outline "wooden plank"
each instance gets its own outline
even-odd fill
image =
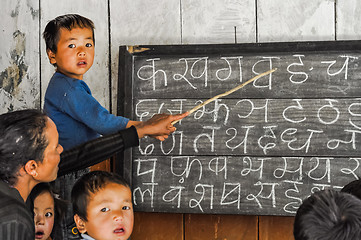
[[[110,0],[110,18],[111,50],[111,79],[114,79],[111,83],[113,108],[113,112],[116,113],[116,108],[118,99],[117,94],[118,88],[118,83],[116,80],[118,77],[118,69],[119,47],[121,45],[156,44],[180,44],[182,35],[181,30],[181,19],[180,0],[160,0],[156,3],[146,0],[139,0],[135,1],[131,0],[124,0],[120,1],[116,0]]]
[[[359,158],[345,159],[315,157],[311,158],[301,157],[285,157],[281,158],[269,157],[252,158],[248,157],[214,156],[184,156],[174,157],[151,156],[135,158],[133,164],[133,194],[134,208],[139,211],[174,212],[182,213],[237,214],[288,215],[294,215],[302,200],[315,191],[326,188],[332,188],[339,189],[346,184],[361,174]]]
[[[295,0],[291,1],[275,0],[271,1],[265,0],[257,0],[257,10],[258,42],[265,42],[290,41],[310,41],[333,40],[335,39],[335,33],[334,29],[335,24],[334,13],[335,9],[333,1],[316,0],[305,4],[303,0]]]
[[[293,229],[294,217],[290,217],[270,216],[259,216],[259,240],[292,240],[294,239],[293,234]]]
[[[131,236],[131,240],[184,240],[184,235],[183,218],[183,214],[178,214],[156,213],[150,213],[134,212],[134,223],[133,232]]]
[[[361,154],[361,147],[357,144],[361,130],[361,115],[359,109],[361,98],[340,98],[338,99],[232,99],[216,100],[181,121],[177,126],[177,132],[164,142],[156,142],[149,138],[142,140],[138,151],[134,150],[136,156],[145,155],[184,155],[189,156],[198,155],[224,155],[263,156],[309,156],[356,157]],[[190,109],[203,101],[194,99],[185,99],[178,101],[171,99],[147,99],[138,101],[134,108],[138,117],[151,116],[158,112],[171,112],[176,113]]]
[[[90,170],[93,171],[111,171],[111,161],[112,160],[108,159],[104,161],[94,165],[90,167]]]
[[[185,214],[185,240],[204,240],[221,239],[244,240],[258,240],[258,216],[227,215],[211,215],[189,214]]]
[[[36,0],[30,0],[25,3],[22,1],[2,1],[0,11],[1,18],[0,25],[1,34],[0,55],[0,114],[15,110],[27,108],[35,108],[40,109],[40,82],[38,46],[39,40],[39,2]]]
[[[259,74],[274,68],[278,69],[273,73],[258,79],[244,88],[226,97],[229,98],[312,98],[316,96],[320,98],[327,98],[360,96],[360,77],[361,71],[358,67],[361,63],[361,55],[359,50],[353,48],[342,51],[332,47],[332,43],[323,43],[329,46],[329,50],[320,52],[315,48],[310,52],[296,44],[294,44],[292,52],[286,52],[262,53],[263,50],[267,51],[273,45],[259,45],[258,52],[251,53],[244,49],[248,45],[230,45],[227,49],[219,50],[219,53],[196,53],[186,57],[182,56],[172,56],[156,54],[155,56],[136,56],[134,66],[134,98],[178,98],[182,99],[195,98],[209,98],[229,90]],[[233,51],[233,53],[227,53],[223,51]],[[196,52],[198,46],[194,46]],[[283,50],[288,51],[287,46]],[[358,42],[353,42],[356,46]]]
[[[361,18],[360,14],[358,14],[361,10],[361,2],[357,0],[336,0],[336,40],[356,40],[361,38]]]
[[[186,0],[182,0],[181,4],[182,8],[182,43],[186,44],[203,43],[231,43],[252,42],[256,42],[256,1],[252,0],[235,1],[221,0],[200,0],[196,1]]]

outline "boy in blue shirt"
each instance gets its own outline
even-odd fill
[[[111,114],[93,97],[89,88],[83,80],[83,75],[89,70],[93,63],[95,42],[94,35],[94,25],[92,21],[76,14],[66,14],[58,17],[48,23],[43,34],[46,44],[46,50],[50,63],[56,67],[56,71],[49,83],[45,96],[44,110],[47,114],[55,123],[59,132],[59,141],[65,150],[105,134],[110,134],[134,125],[142,124],[138,121],[131,121],[127,118]],[[163,117],[169,117],[170,127],[172,129],[171,123],[175,117],[167,114]],[[153,136],[160,140],[164,140],[167,136]],[[180,119],[187,115],[181,114],[176,117]]]
[[[46,44],[46,50],[50,63],[56,67],[56,71],[50,81],[45,96],[44,110],[56,125],[59,133],[59,142],[63,147],[66,150],[98,137],[102,135],[114,133],[118,131],[132,126],[141,127],[145,125],[149,126],[146,135],[154,137],[162,141],[175,129],[171,122],[181,119],[187,115],[187,113],[175,115],[160,114],[156,115],[146,123],[139,121],[132,121],[124,117],[112,115],[93,97],[89,88],[83,80],[83,75],[89,70],[93,63],[95,42],[94,37],[94,25],[92,21],[76,14],[68,14],[57,17],[49,22],[46,26],[43,34]],[[68,199],[71,185],[81,175],[89,171],[83,170],[80,172],[76,172],[64,176],[57,180],[58,188],[63,198]],[[67,211],[65,221],[62,225],[64,230],[62,239],[66,240],[72,238],[71,230],[74,225],[71,214]],[[154,124],[148,124],[153,121]]]

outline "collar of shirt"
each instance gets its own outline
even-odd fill
[[[85,240],[97,240],[93,238],[86,234],[81,234],[82,238]]]
[[[0,191],[5,194],[10,196],[15,199],[25,204],[25,203],[17,189],[9,186],[9,184],[5,182],[0,180]]]

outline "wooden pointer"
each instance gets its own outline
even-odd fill
[[[200,108],[213,101],[217,99],[228,95],[242,88],[248,84],[254,81],[259,78],[269,74],[277,70],[277,68],[275,68],[260,74],[245,82],[230,90],[226,92],[215,96],[211,98],[200,104],[188,111],[189,113],[189,115],[194,112]],[[179,121],[181,120],[175,120],[177,121],[173,121],[172,124],[173,125]]]

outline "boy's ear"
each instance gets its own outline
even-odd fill
[[[55,53],[49,49],[48,48],[47,53],[50,63],[54,65],[55,63],[56,65]]]
[[[34,160],[30,160],[25,164],[24,168],[25,172],[30,175],[35,179],[38,177],[38,171],[37,173],[38,167],[38,165],[36,161]]]
[[[86,231],[85,221],[80,217],[76,214],[74,216],[74,220],[76,224],[77,228],[80,233],[85,233]]]

